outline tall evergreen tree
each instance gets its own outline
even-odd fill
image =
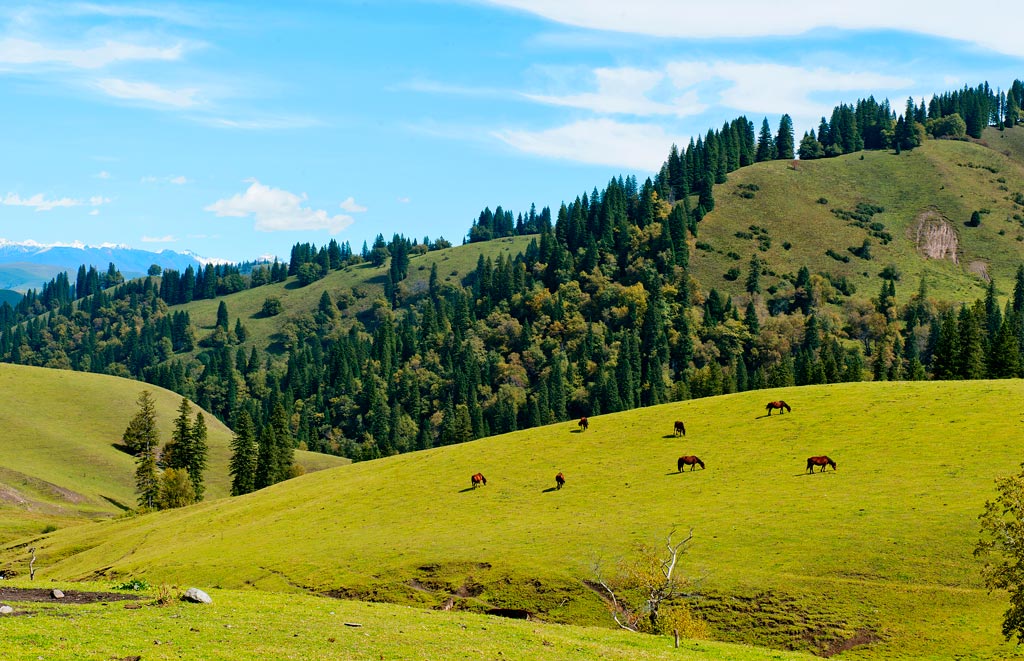
[[[783,114],[781,118],[775,140],[776,159],[791,160],[794,158],[794,129],[791,117],[787,114]]]
[[[247,410],[242,409],[237,414],[234,421],[234,427],[231,445],[232,454],[229,466],[229,472],[232,478],[231,494],[235,496],[249,493],[255,490],[256,472],[258,452],[252,420]]]
[[[767,118],[764,118],[758,139],[755,160],[759,162],[776,159],[777,152],[774,139]]]

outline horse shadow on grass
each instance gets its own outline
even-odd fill
[[[549,493],[558,490],[557,487],[550,487],[543,490],[542,489],[542,493]]]
[[[668,434],[666,434],[661,438],[668,439],[677,438],[676,434],[672,433]]]
[[[458,492],[459,493],[465,493],[473,491],[477,490],[475,489],[477,488],[471,486],[463,489]]]
[[[576,434],[580,434],[584,431],[580,429],[573,429],[569,431],[571,432],[570,433]]]

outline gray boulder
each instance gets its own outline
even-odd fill
[[[8,615],[13,613],[14,609],[7,605],[2,605],[0,608],[0,615]]]
[[[190,588],[183,594],[182,599],[194,603],[201,603],[208,604],[212,603],[211,597],[203,591],[197,588]]]
[[[51,597],[54,599],[61,599],[65,597],[65,594],[59,589],[54,588],[51,593]]]

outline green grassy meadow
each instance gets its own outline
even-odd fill
[[[1,541],[40,532],[46,526],[64,527],[92,519],[114,516],[135,505],[134,458],[115,448],[129,420],[137,411],[137,397],[144,388],[154,393],[161,442],[169,441],[181,395],[144,383],[104,375],[4,364],[0,366],[0,396],[4,403],[0,413],[0,536]],[[231,430],[207,413],[209,460],[206,476],[207,499],[227,497],[230,487],[229,468]],[[346,463],[344,459],[300,451],[296,457],[310,471]]]
[[[458,609],[526,608],[546,621],[608,626],[602,602],[584,585],[596,560],[607,566],[630,553],[636,543],[659,544],[670,529],[693,530],[694,539],[681,567],[704,597],[695,604],[719,640],[822,653],[858,639],[875,641],[843,652],[844,658],[1006,658],[1016,650],[998,634],[1005,596],[985,593],[971,552],[978,537],[977,515],[993,491],[993,478],[1020,469],[1024,381],[997,381],[841,384],[729,395],[594,417],[586,433],[567,423],[310,474],[247,496],[199,504],[185,509],[75,527],[0,547],[0,567],[26,572],[26,545],[38,547],[37,581],[131,578],[226,589],[257,588],[272,592],[306,592],[430,607],[452,596]],[[838,470],[806,475],[806,457],[826,453],[838,463]],[[682,454],[698,454],[708,469],[677,473],[675,459]],[[793,406],[791,414],[764,416],[764,402],[782,397]],[[478,470],[488,476],[488,486],[471,490],[469,476]],[[673,419],[686,421],[687,437],[671,435]],[[558,470],[569,480],[562,491],[552,490]]]
[[[715,187],[716,207],[700,224],[697,241],[712,248],[692,250],[691,266],[701,286],[735,294],[742,294],[751,256],[756,253],[775,275],[763,278],[762,286],[780,283],[779,276],[793,274],[804,264],[814,273],[824,272],[847,277],[858,289],[857,296],[876,296],[881,285],[879,271],[892,264],[904,275],[896,290],[901,301],[916,292],[920,278],[926,278],[932,297],[954,301],[973,300],[983,295],[986,281],[980,274],[983,267],[1004,295],[1011,290],[1016,267],[1024,260],[1024,210],[1012,197],[1024,191],[1024,127],[987,134],[985,143],[928,139],[921,147],[898,155],[888,151],[867,151],[829,159],[809,161],[776,161],[756,164],[729,174],[729,182]],[[959,240],[959,262],[924,258],[917,250],[913,234],[917,219],[924,212],[933,212],[945,218]],[[883,206],[885,211],[874,216],[893,237],[887,245],[832,213],[833,209],[853,211],[859,202]],[[762,252],[757,238],[737,237],[736,232],[749,232],[751,225],[766,229],[770,244]],[[860,246],[865,237],[871,239],[872,260],[864,260],[850,254],[847,248]],[[965,226],[974,210],[985,210],[980,227]],[[730,282],[725,276],[730,268],[739,268],[740,278]],[[829,249],[850,259],[844,263],[825,254]],[[758,187],[750,199],[740,195],[751,186]]]
[[[126,609],[123,601],[82,605],[5,601],[15,607],[18,615],[0,620],[4,644],[0,653],[6,661],[36,661],[40,659],[90,659],[101,661],[137,656],[147,660],[192,659],[227,661],[258,659],[434,660],[533,659],[566,660],[795,661],[812,659],[810,655],[708,641],[682,640],[676,650],[670,637],[641,635],[615,630],[511,620],[461,612],[440,612],[389,604],[348,601],[313,596],[230,590],[210,590],[213,604],[200,606],[176,601],[166,606],[153,605],[154,591],[148,592],[141,608]],[[88,586],[100,591],[109,590],[109,583]]]

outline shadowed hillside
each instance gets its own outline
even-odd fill
[[[316,473],[243,497],[65,531],[36,539],[41,578],[83,579],[100,576],[147,576],[151,580],[310,591],[350,597],[436,606],[451,595],[460,609],[526,608],[551,621],[608,623],[600,600],[585,585],[595,561],[611,562],[639,542],[658,543],[670,529],[694,529],[694,541],[682,567],[689,576],[704,576],[697,605],[721,639],[819,651],[872,640],[867,655],[945,655],[955,649],[977,651],[981,659],[1006,652],[998,632],[1003,597],[984,593],[971,551],[977,536],[977,516],[993,489],[992,478],[1018,469],[1020,414],[993,416],[992,411],[1018,411],[1024,383],[1010,380],[960,383],[863,383],[745,393],[593,417],[588,432],[563,424]],[[2,566],[25,571],[25,542],[2,550]],[[806,475],[807,456],[831,455],[839,470]],[[675,459],[682,454],[700,455],[708,469],[677,473]],[[764,401],[782,398],[792,404],[792,413],[764,417]],[[471,490],[469,476],[478,470],[488,477],[488,486]],[[672,419],[686,421],[687,437],[672,436]],[[567,487],[554,492],[554,474],[565,472]]]
[[[3,437],[0,448],[0,538],[5,539],[37,532],[47,525],[61,526],[115,515],[136,505],[133,457],[116,448],[128,423],[137,410],[136,399],[143,388],[154,394],[161,442],[169,441],[181,396],[163,389],[119,377],[0,364],[0,396],[4,402],[0,416]],[[231,431],[207,413],[209,460],[206,473],[207,499],[226,497],[230,488],[228,465]],[[339,458],[300,452],[295,457],[310,471],[345,463]]]

